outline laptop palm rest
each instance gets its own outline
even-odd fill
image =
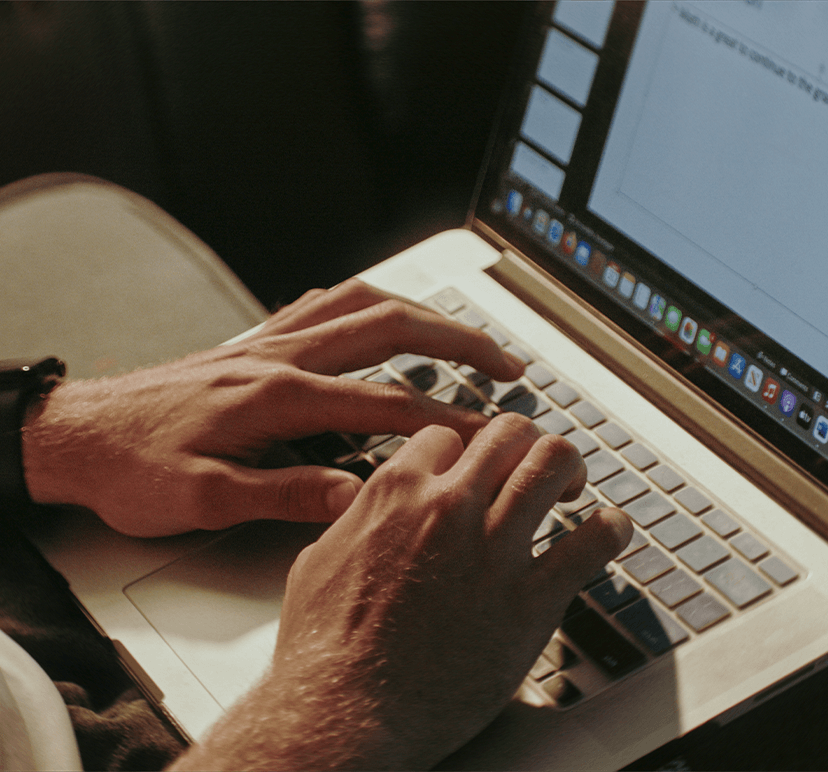
[[[271,521],[260,521],[241,526],[126,587],[124,593],[220,705],[226,709],[252,686],[269,665],[273,652],[288,572],[302,548],[318,538],[325,526]]]

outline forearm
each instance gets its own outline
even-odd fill
[[[176,761],[171,770],[290,770],[413,769],[417,764],[405,750],[405,744],[384,726],[379,717],[378,702],[369,692],[378,686],[367,673],[357,678],[367,687],[355,686],[351,677],[319,669],[319,661],[309,657],[307,662],[316,665],[313,671],[298,677],[285,676],[274,671],[227,713],[202,742],[193,746]]]

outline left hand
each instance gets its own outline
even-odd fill
[[[314,290],[277,313],[257,333],[237,343],[188,356],[182,360],[120,376],[92,381],[71,381],[57,387],[29,417],[23,435],[24,464],[28,489],[36,502],[77,505],[91,509],[115,529],[131,535],[160,536],[199,528],[220,529],[245,520],[268,518],[330,522],[344,512],[363,485],[359,478],[342,470],[304,466],[264,470],[256,467],[274,443],[329,431],[410,436],[428,424],[450,426],[467,442],[488,420],[475,412],[431,400],[413,389],[334,376],[382,362],[400,352],[412,352],[470,364],[499,380],[512,380],[522,373],[522,363],[504,352],[488,336],[417,305],[387,295],[354,279],[332,290]]]

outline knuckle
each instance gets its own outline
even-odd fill
[[[393,330],[398,332],[409,325],[411,318],[412,308],[406,303],[397,299],[388,299],[380,302],[372,307],[373,312],[381,323],[388,326]]]
[[[528,417],[516,412],[506,412],[497,416],[493,421],[500,428],[502,428],[510,433],[521,434],[530,434],[534,436],[539,436],[539,431],[533,421]]]
[[[548,463],[569,468],[574,472],[579,471],[584,465],[583,459],[577,448],[563,436],[547,434],[540,437],[536,443],[542,455]]]

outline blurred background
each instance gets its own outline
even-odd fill
[[[0,3],[0,185],[43,172],[79,172],[98,176],[137,191],[167,210],[209,244],[267,306],[290,301],[313,286],[328,286],[436,232],[463,224],[526,6],[523,2],[416,2],[364,2],[171,3],[9,2]]]

